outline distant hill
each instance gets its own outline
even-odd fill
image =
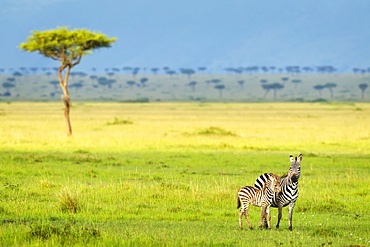
[[[300,101],[304,102],[319,101],[364,102],[370,102],[370,89],[366,91],[362,100],[359,84],[365,84],[370,85],[370,76],[357,74],[298,74],[294,75],[286,74],[221,74],[217,75],[201,74],[184,75],[180,74],[170,75],[141,74],[133,75],[129,74],[93,75],[77,74],[70,77],[69,86],[72,102],[81,101],[145,102],[177,101],[184,102],[192,101],[211,102],[243,102]],[[57,75],[26,75],[18,76],[0,75],[0,101],[59,101],[62,93],[57,81]]]

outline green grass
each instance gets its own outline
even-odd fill
[[[73,104],[72,113],[73,137],[65,136],[61,103],[2,103],[0,107],[1,116],[0,143],[0,246],[9,246],[206,246],[369,246],[369,187],[370,181],[369,132],[370,104],[285,104],[215,104],[167,103],[147,104],[83,103]],[[300,194],[293,214],[293,232],[288,231],[287,208],[284,208],[281,230],[239,230],[236,203],[236,191],[243,186],[251,185],[262,172],[273,172],[281,175],[289,169],[289,154],[297,155],[303,153],[299,190]],[[260,208],[252,207],[250,213],[253,226],[258,227]],[[272,224],[276,224],[277,209],[272,209]]]

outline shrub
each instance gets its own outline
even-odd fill
[[[234,132],[228,131],[218,127],[210,127],[208,128],[207,128],[198,132],[199,135],[211,135],[228,136],[236,136],[236,134]]]
[[[133,124],[133,122],[129,120],[120,120],[116,117],[115,117],[113,122],[108,122],[107,125],[118,125],[129,124]]]

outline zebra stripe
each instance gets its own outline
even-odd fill
[[[280,187],[280,181],[279,183],[280,178],[276,175],[271,175],[266,179],[265,184],[262,189],[257,189],[253,187],[249,186],[245,186],[238,191],[238,204],[237,208],[242,206],[239,212],[239,226],[242,230],[242,216],[244,215],[247,221],[249,228],[252,229],[252,226],[249,220],[248,215],[248,208],[250,204],[256,206],[261,207],[261,213],[260,228],[262,228],[263,221],[266,219],[266,213],[268,220],[268,228],[271,229],[270,224],[271,219],[269,211],[272,199],[274,194],[280,192],[281,188]]]
[[[255,188],[260,189],[261,189],[265,186],[264,185],[269,178],[269,176],[274,175],[273,173],[266,173],[262,174],[260,177],[259,176],[255,182]]]
[[[280,194],[274,193],[271,204],[271,207],[278,207],[278,220],[276,228],[279,228],[280,221],[282,216],[282,208],[289,205],[289,230],[292,230],[292,216],[295,203],[298,197],[298,180],[300,176],[300,163],[302,159],[302,154],[300,154],[298,161],[296,156],[295,160],[291,154],[290,157],[291,165],[287,174],[283,175],[280,180],[281,192]],[[268,177],[275,174],[270,173],[266,173],[258,177],[256,181],[254,186],[258,189],[262,189],[265,183]]]

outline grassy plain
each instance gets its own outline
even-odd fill
[[[74,103],[71,114],[74,136],[66,137],[61,103],[42,103],[17,102],[0,104],[0,199],[0,246],[52,246],[56,245],[81,246],[324,246],[370,246],[369,186],[370,182],[370,104],[362,103],[173,103],[128,104],[118,103]],[[236,192],[240,187],[253,184],[255,179],[263,172],[285,173],[289,167],[289,154],[297,155],[303,153],[299,190],[300,194],[294,213],[293,232],[287,230],[287,208],[283,214],[284,219],[279,230],[238,230]],[[257,227],[260,208],[252,207],[250,211],[252,224]],[[275,217],[278,213],[273,208],[272,212]]]

